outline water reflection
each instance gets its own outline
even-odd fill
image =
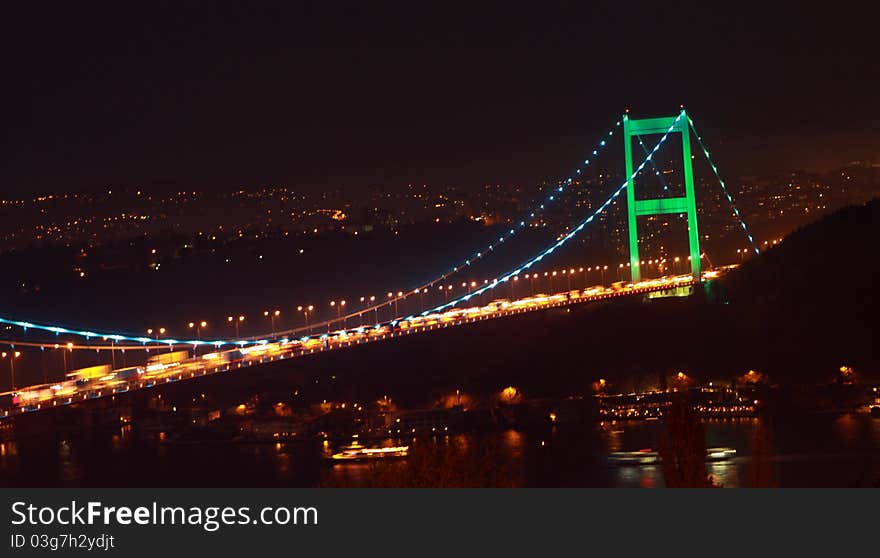
[[[0,442],[0,458],[13,457],[17,455],[17,447],[15,441],[6,441],[4,442]]]
[[[852,414],[848,413],[842,415],[835,420],[834,423],[840,438],[848,446],[852,446],[859,437],[860,431],[861,421],[858,421]]]
[[[623,440],[622,436],[623,430],[615,425],[604,432],[607,443],[608,452],[615,452],[622,451],[623,445]]]
[[[58,445],[58,454],[60,461],[62,479],[65,485],[75,485],[81,477],[81,470],[75,458],[70,440],[61,440]]]
[[[322,484],[349,486],[370,485],[376,468],[372,463],[328,464],[322,456],[335,445],[327,441],[240,444],[232,442],[184,444],[170,442],[164,432],[138,432],[137,425],[125,424],[113,430],[63,434],[53,438],[0,441],[0,486],[130,486],[211,486],[235,484],[249,486],[314,486]],[[470,485],[486,482],[491,485],[664,487],[662,466],[615,466],[606,461],[609,452],[655,449],[662,422],[609,424],[597,429],[559,424],[550,429],[532,431],[511,429],[486,433],[460,433],[399,441],[420,450],[424,458],[408,474],[428,486],[432,480]],[[880,421],[865,415],[853,415],[810,417],[781,424],[750,419],[709,421],[704,424],[708,447],[733,447],[738,453],[733,460],[707,463],[707,473],[722,487],[757,486],[874,486],[880,479]],[[395,482],[390,474],[385,481]]]
[[[276,454],[275,459],[278,480],[286,480],[289,476],[290,472],[291,456],[283,447],[281,443],[275,443],[275,450]]]
[[[508,458],[513,459],[518,459],[522,457],[524,440],[523,434],[516,430],[511,429],[506,431],[501,435],[504,443],[504,447]]]
[[[707,473],[712,479],[713,483],[722,487],[741,487],[742,485],[740,478],[740,465],[735,461],[730,461],[726,462],[710,462],[707,466]]]
[[[15,441],[2,441],[0,444],[0,477],[5,476],[14,476],[17,464],[18,447]]]
[[[615,482],[615,486],[624,487],[636,487],[647,488],[662,487],[663,483],[662,468],[655,465],[645,465],[643,466],[626,466],[616,467],[613,469]]]
[[[875,419],[871,421],[868,429],[870,433],[870,438],[874,447],[880,446],[880,420]]]
[[[451,444],[457,447],[466,452],[470,450],[470,436],[465,434],[457,434],[452,437]]]

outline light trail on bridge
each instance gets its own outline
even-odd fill
[[[0,418],[121,394],[174,382],[242,368],[390,339],[553,308],[629,296],[644,295],[659,291],[670,291],[693,286],[696,282],[691,275],[679,275],[626,284],[619,282],[609,287],[598,285],[589,288],[565,291],[551,295],[540,294],[514,300],[500,299],[483,306],[464,308],[370,326],[366,325],[313,337],[297,339],[283,338],[257,345],[193,356],[185,360],[163,364],[160,356],[144,365],[113,370],[97,379],[70,379],[59,382],[33,385],[0,394]],[[704,272],[703,279],[715,279],[720,272]]]

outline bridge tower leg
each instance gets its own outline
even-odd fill
[[[627,114],[623,116],[626,174],[629,183],[626,190],[627,198],[628,228],[631,276],[633,282],[639,281],[641,277],[638,241],[637,220],[639,216],[662,214],[678,214],[685,213],[687,217],[691,271],[695,279],[699,280],[701,276],[700,250],[690,142],[689,119],[683,108],[679,117],[666,117],[642,119],[629,119]],[[637,200],[633,175],[632,137],[636,136],[668,133],[681,133],[685,193],[684,197],[661,198]]]

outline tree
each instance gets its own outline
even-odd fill
[[[694,409],[686,400],[680,398],[673,401],[668,408],[664,417],[665,429],[660,433],[659,452],[666,486],[675,488],[680,487],[713,487],[717,486],[706,472],[706,450],[703,425]]]
[[[752,458],[753,469],[752,470],[752,486],[755,488],[767,488],[773,486],[771,464],[770,465],[771,448],[770,429],[766,423],[768,419],[764,418],[756,423],[753,437]]]

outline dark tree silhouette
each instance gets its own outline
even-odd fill
[[[659,451],[666,486],[674,488],[685,487],[712,487],[716,486],[706,472],[706,451],[703,425],[699,417],[690,404],[685,399],[676,399],[668,408],[664,417],[665,429],[660,432]]]
[[[770,462],[771,449],[770,430],[769,425],[765,422],[769,419],[763,418],[757,422],[754,432],[752,452],[753,475],[752,482],[752,486],[756,488],[767,488],[773,486]]]

